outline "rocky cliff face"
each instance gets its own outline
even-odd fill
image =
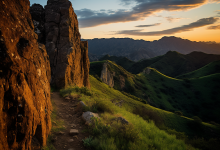
[[[80,87],[85,86],[90,87],[89,80],[89,67],[88,48],[88,44],[86,41],[82,42],[80,40],[80,34],[78,28],[78,22],[76,14],[75,14],[71,4],[68,0],[48,0],[47,4],[45,8],[45,20],[46,42],[46,48],[50,58],[51,69],[52,73],[52,80],[51,84],[59,88],[70,85],[76,85]]]
[[[103,66],[103,68],[101,72],[101,77],[100,77],[103,82],[107,84],[111,87],[114,87],[114,81],[113,76],[114,78],[114,73],[110,72],[110,70],[108,68],[108,63],[104,63]]]
[[[38,35],[38,42],[41,43],[45,44],[45,27],[44,29],[45,21],[45,11],[43,7],[41,5],[37,4],[33,4],[30,8],[30,11],[32,18],[34,26],[35,33],[39,34]]]
[[[30,3],[28,0],[12,0],[8,1],[0,1],[0,51],[0,125],[0,150],[22,150],[31,149],[31,142],[33,137],[36,138],[41,145],[45,145],[47,137],[51,128],[50,111],[51,113],[50,90],[50,68],[49,59],[46,51],[45,46],[37,43],[37,34],[35,34],[33,25],[29,11]]]

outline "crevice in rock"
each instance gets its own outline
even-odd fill
[[[29,45],[29,41],[28,40],[24,38],[20,38],[18,44],[17,42],[17,47],[18,53],[22,58],[23,56],[25,47]]]

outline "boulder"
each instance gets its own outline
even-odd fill
[[[29,0],[13,0],[7,1],[0,1],[0,52],[0,150],[26,150],[31,149],[32,138],[37,140],[41,146],[45,146],[47,138],[51,128],[51,122],[50,115],[51,111],[50,90],[50,65],[49,58],[46,52],[45,46],[37,43],[37,35],[34,31],[34,26],[29,12],[30,6]]]
[[[95,117],[95,118],[99,118],[99,115],[97,113],[93,113],[89,111],[85,112],[84,112],[82,116],[82,118],[86,123],[87,124],[91,123],[92,122],[92,118]]]
[[[90,88],[89,77],[89,68],[90,64],[88,56],[88,41],[80,41],[81,37],[78,27],[78,22],[77,17],[73,10],[71,2],[67,0],[48,0],[47,4],[45,7],[45,19],[46,47],[48,54],[50,57],[50,61],[52,76],[51,84],[59,88],[62,88],[66,86],[73,85],[77,85],[79,88],[84,86]]]
[[[79,133],[80,132],[76,129],[70,129],[70,133],[69,134],[73,136],[74,135],[78,135]]]

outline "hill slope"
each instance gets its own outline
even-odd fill
[[[195,149],[185,144],[182,141],[175,138],[186,140],[185,142],[189,144],[193,144],[197,143],[197,147],[202,147],[203,149],[210,148],[217,150],[219,147],[214,144],[208,144],[205,140],[199,139],[195,143],[190,139],[196,136],[198,138],[204,137],[208,139],[214,137],[219,136],[215,126],[205,123],[201,123],[198,127],[192,119],[153,107],[148,104],[144,104],[135,100],[128,95],[112,88],[96,79],[92,76],[90,76],[91,90],[82,89],[70,87],[60,92],[64,96],[70,94],[74,96],[82,97],[79,99],[83,101],[88,105],[85,109],[91,111],[99,113],[100,119],[96,120],[94,125],[89,126],[90,133],[93,137],[88,139],[92,141],[90,145],[92,149],[110,149],[114,150],[119,149],[125,150],[134,149],[140,150],[149,149],[178,149],[176,150]],[[118,117],[124,117],[129,123],[129,125],[124,125],[114,121]],[[151,119],[159,126],[159,128],[155,126]],[[184,134],[190,137],[189,139]],[[163,124],[167,127],[161,126]]]
[[[108,60],[108,66],[109,70],[115,74],[114,79],[114,88],[118,90],[124,91],[131,94],[141,98],[140,101],[145,101],[153,106],[166,110],[173,112],[176,111],[181,111],[184,115],[189,117],[198,116],[205,121],[214,121],[220,124],[219,113],[220,115],[220,110],[218,109],[220,106],[219,100],[220,94],[218,91],[220,91],[220,85],[219,87],[220,79],[220,74],[216,74],[197,79],[184,80],[172,78],[165,75],[152,68],[147,68],[146,72],[135,75],[130,73],[120,66]],[[96,76],[96,78],[100,80],[99,78],[101,74],[102,66],[107,61],[102,61],[100,62],[91,63],[90,71],[91,70],[90,74]]]
[[[181,79],[186,78],[197,78],[202,77],[213,74],[220,73],[220,61],[215,61],[213,62],[212,62],[205,66],[199,69],[189,73],[178,76],[176,77]]]

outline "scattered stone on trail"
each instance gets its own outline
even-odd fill
[[[74,141],[74,139],[69,139],[68,142],[70,143]]]
[[[76,129],[70,129],[70,135],[75,135],[79,134],[79,131]]]
[[[70,100],[72,99],[68,96],[64,98],[66,99],[64,100]]]
[[[82,114],[82,119],[85,121],[87,125],[92,122],[92,118],[91,120],[92,117],[99,118],[99,115],[97,113],[93,113],[89,111],[85,112]]]

